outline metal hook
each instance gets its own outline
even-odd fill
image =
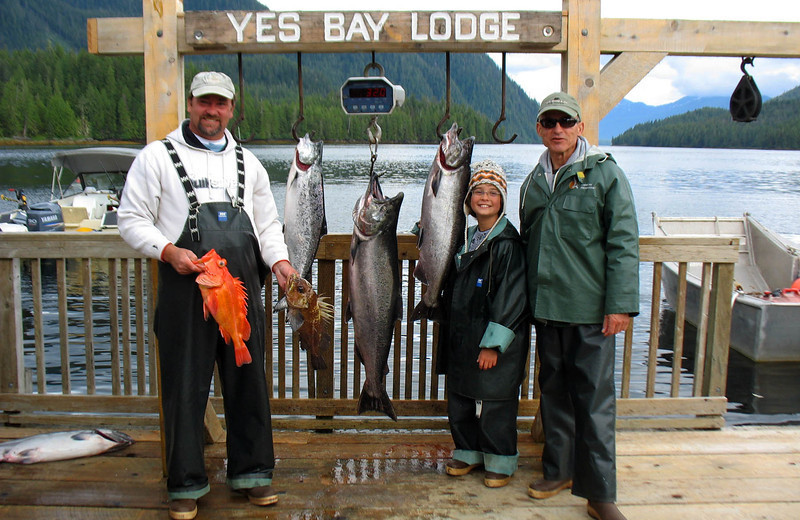
[[[252,140],[255,134],[254,131],[248,138],[244,138],[237,137],[238,132],[238,128],[245,118],[244,111],[245,111],[244,94],[244,84],[242,60],[242,54],[238,52],[238,55],[239,93],[240,97],[239,104],[240,104],[238,117],[231,128],[231,132],[234,137],[234,140],[238,143],[246,143]]]
[[[302,67],[301,53],[299,51],[297,55],[298,83],[299,99],[299,116],[293,125],[291,131],[292,136],[296,142],[300,141],[297,132],[297,128],[302,121],[304,121],[304,97],[303,90]],[[313,131],[312,136],[313,138]]]
[[[508,144],[512,142],[517,138],[517,133],[513,134],[511,138],[507,140],[500,139],[497,134],[497,130],[500,124],[506,119],[505,115],[506,93],[506,53],[502,52],[502,68],[501,72],[502,78],[501,111],[499,119],[497,120],[492,129],[492,135],[495,141],[502,144]]]
[[[384,67],[375,61],[375,53],[376,52],[372,51],[372,59],[371,63],[367,64],[364,69],[363,74],[364,78],[369,76],[369,71],[374,69],[378,72],[377,76],[381,77],[384,76]]]
[[[740,69],[744,75],[749,75],[745,69],[745,65],[749,65],[754,66],[754,61],[755,57],[742,57],[742,61],[740,67]]]
[[[443,134],[442,127],[450,117],[450,104],[451,98],[450,79],[451,75],[450,58],[450,53],[449,50],[446,54],[446,108],[444,116],[439,122],[436,129],[436,134],[441,141]]]
[[[382,136],[382,130],[377,121],[378,115],[373,115],[370,120],[367,131],[369,142],[369,148],[371,153],[373,164],[377,156],[377,148]]]

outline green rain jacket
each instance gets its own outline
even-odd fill
[[[473,399],[502,400],[517,398],[525,371],[530,342],[527,332],[530,326],[526,294],[524,249],[518,232],[504,216],[479,248],[471,252],[459,251],[447,277],[443,293],[444,319],[441,323],[436,368],[438,373],[447,375],[448,390]],[[488,370],[478,369],[477,360],[481,348],[496,348],[500,353],[496,367]],[[475,226],[468,231],[467,245],[474,234]]]
[[[531,311],[535,319],[572,324],[602,324],[605,315],[621,313],[635,315],[639,313],[639,268],[638,227],[632,192],[627,178],[611,156],[591,146],[584,155],[571,164],[565,165],[559,170],[553,192],[549,189],[541,162],[529,174],[522,186],[520,200],[520,233],[526,245],[528,293]]]

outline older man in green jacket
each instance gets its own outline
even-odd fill
[[[537,131],[547,148],[523,184],[520,199],[520,233],[526,245],[529,300],[536,330],[536,346],[541,362],[539,380],[541,391],[540,411],[545,438],[543,457],[543,478],[530,483],[529,494],[535,498],[548,498],[569,487],[575,495],[588,498],[588,515],[600,520],[625,519],[616,506],[615,419],[615,334],[624,331],[639,310],[639,282],[638,227],[631,188],[624,174],[611,156],[590,145],[582,135],[584,125],[577,100],[560,91],[543,99],[537,119]]]

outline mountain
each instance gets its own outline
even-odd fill
[[[777,97],[764,101],[761,112],[756,121],[749,123],[734,122],[727,108],[703,108],[657,121],[641,123],[626,131],[613,139],[613,145],[671,147],[722,148],[753,149],[800,149],[800,86],[795,88]]]
[[[2,6],[3,15],[0,19],[0,48],[12,50],[45,48],[52,45],[58,45],[73,50],[86,49],[86,18],[125,17],[142,17],[142,0],[3,0]],[[255,0],[184,0],[184,10],[210,10],[214,9],[263,10],[265,6]]]
[[[599,139],[601,144],[609,144],[613,138],[640,123],[660,120],[671,116],[688,112],[706,107],[727,108],[729,104],[729,97],[721,96],[706,97],[686,96],[672,103],[656,106],[649,105],[639,102],[632,102],[624,99],[601,120],[599,127]]]
[[[0,51],[22,51],[60,47],[74,53],[86,53],[86,19],[100,17],[137,17],[142,15],[142,2],[137,0],[5,0],[0,25]],[[487,131],[501,114],[501,70],[486,54],[452,53],[451,58],[451,116],[444,127],[457,121],[470,134],[477,135],[484,142],[492,140]],[[376,54],[375,59],[384,67],[387,79],[405,88],[409,110],[415,107],[414,100],[423,102],[424,119],[425,133],[433,143],[437,124],[445,112],[445,53]],[[260,104],[298,102],[296,54],[258,54],[242,56],[245,87],[244,103],[249,114],[260,110],[259,106],[250,107],[253,98]],[[347,77],[363,75],[364,66],[372,60],[369,53],[354,54],[303,54],[303,82],[305,95],[325,98],[327,107],[339,110],[339,90]],[[518,142],[541,142],[534,130],[538,103],[528,97],[516,82],[506,79],[506,120],[499,128],[500,137],[518,133]],[[187,83],[196,71],[214,69],[226,72],[234,79],[238,78],[237,55],[186,56]],[[254,0],[184,0],[184,11],[217,10],[265,10],[264,6]],[[19,71],[11,70],[0,63],[0,89]],[[128,57],[101,57],[87,56],[87,60],[122,60]],[[405,116],[386,116],[388,126]],[[141,101],[136,98],[125,101],[129,107]],[[325,125],[336,116],[328,116],[318,125]],[[315,124],[307,114],[308,124]],[[68,92],[72,85],[63,85]],[[475,113],[482,118],[476,121]]]

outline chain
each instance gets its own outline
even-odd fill
[[[374,170],[374,165],[377,159],[377,153],[378,145],[382,135],[382,129],[377,123],[378,115],[373,115],[370,120],[367,130],[369,141],[369,147],[371,155],[371,161],[370,174],[371,176]]]

